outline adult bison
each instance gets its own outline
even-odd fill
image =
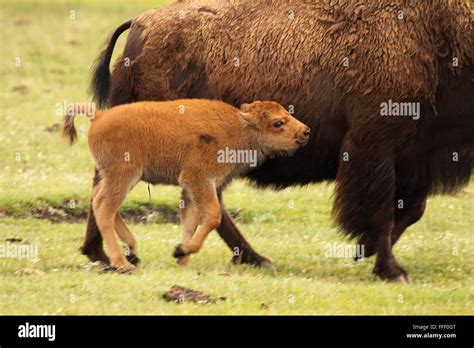
[[[469,182],[474,159],[474,97],[473,78],[474,74],[473,21],[467,3],[462,1],[386,0],[355,1],[329,0],[317,1],[182,1],[157,9],[150,10],[117,28],[97,62],[92,83],[93,98],[101,107],[143,100],[164,100],[180,98],[217,98],[235,105],[253,100],[275,99],[292,108],[315,132],[308,146],[291,158],[271,160],[248,176],[259,185],[279,188],[329,180],[337,181],[333,213],[336,221],[346,233],[365,246],[365,256],[376,254],[374,274],[389,281],[408,281],[407,273],[395,262],[392,248],[406,228],[420,219],[424,211],[427,195],[456,192]],[[269,265],[269,261],[255,252],[241,234],[224,208],[223,219],[218,232],[230,248],[239,251],[233,262]],[[92,210],[89,216],[86,238],[81,251],[91,259],[107,262]],[[125,49],[110,78],[109,63],[116,40],[126,29],[130,29]]]

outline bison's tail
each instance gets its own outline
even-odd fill
[[[74,118],[76,115],[83,114],[87,115],[90,120],[94,119],[96,116],[95,104],[91,103],[75,103],[68,108],[65,115],[63,125],[62,131],[62,135],[67,138],[72,145],[77,139],[77,131],[74,124]]]
[[[93,100],[97,105],[100,108],[106,107],[108,103],[108,97],[110,85],[110,73],[109,66],[115,44],[119,36],[125,31],[131,27],[132,21],[129,20],[118,27],[109,40],[107,46],[98,57],[92,68],[93,70],[93,75],[90,87],[90,92],[93,96]]]

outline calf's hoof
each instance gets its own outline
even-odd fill
[[[179,257],[176,262],[178,266],[182,267],[186,267],[188,264],[189,260],[189,256],[187,255],[188,256]]]
[[[129,264],[128,265],[122,266],[118,268],[116,272],[120,274],[129,274],[133,273],[136,269],[137,268],[133,265]]]
[[[239,255],[234,255],[230,262],[237,265],[240,264],[247,264],[252,265],[256,267],[267,268],[273,268],[273,265],[271,261],[255,252],[254,250],[250,249],[244,249],[240,251]]]
[[[136,266],[142,261],[134,254],[129,254],[131,255],[126,255],[126,258],[132,265]]]
[[[409,284],[409,279],[408,274],[403,268],[396,264],[392,264],[385,265],[376,265],[373,271],[373,273],[381,279],[390,283]]]
[[[183,248],[182,244],[179,244],[175,249],[173,253],[173,257],[177,259],[183,258],[183,257],[188,255],[188,253],[183,250]]]

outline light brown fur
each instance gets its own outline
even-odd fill
[[[183,188],[186,204],[182,217],[184,230],[183,240],[174,253],[180,264],[185,264],[189,254],[198,252],[209,232],[219,226],[221,219],[221,208],[216,193],[234,177],[243,175],[252,169],[248,163],[230,163],[217,160],[219,152],[225,149],[255,151],[257,164],[261,165],[266,158],[281,155],[290,155],[308,142],[309,128],[294,118],[277,102],[255,102],[251,104],[243,104],[240,110],[220,101],[191,99],[165,102],[142,102],[119,106],[103,112],[96,111],[92,119],[88,137],[88,143],[101,179],[93,191],[92,205],[99,228],[107,247],[112,266],[121,271],[128,271],[132,269],[120,252],[114,231],[129,248],[132,254],[136,256],[136,242],[118,212],[119,207],[130,190],[141,180],[149,183],[179,185]],[[73,116],[86,110],[82,103],[68,111],[63,128],[65,134],[72,142],[75,138]],[[196,231],[199,220],[203,222]]]

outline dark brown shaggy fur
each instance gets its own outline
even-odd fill
[[[116,62],[109,91],[95,81],[97,101],[114,105],[137,100],[163,100],[187,97],[204,98],[219,98],[234,105],[256,99],[271,99],[295,107],[295,111],[316,133],[307,147],[288,160],[274,159],[249,175],[257,184],[278,187],[336,179],[334,217],[343,230],[366,246],[366,256],[377,254],[375,273],[383,279],[407,281],[407,274],[395,261],[391,249],[405,229],[422,217],[428,194],[455,192],[468,183],[473,166],[474,100],[473,96],[474,34],[470,9],[465,1],[380,0],[264,1],[183,1],[146,12],[132,21],[127,44],[121,58]],[[230,247],[240,251],[234,261],[264,264],[269,262],[253,251],[224,210],[220,233]],[[421,118],[415,121],[408,117],[380,117],[380,104],[389,100],[421,103]],[[85,242],[84,248],[100,254],[101,246]],[[95,230],[88,229],[87,241],[99,233]],[[97,69],[96,76],[108,77],[108,71]],[[109,63],[105,54],[99,61]],[[452,58],[457,58],[458,66],[454,66]],[[403,200],[403,208],[399,208],[398,201]],[[131,65],[123,64],[131,58]]]

